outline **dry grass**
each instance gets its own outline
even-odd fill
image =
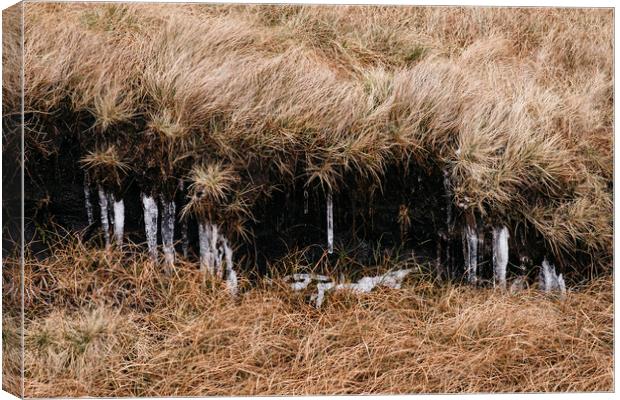
[[[256,182],[252,171],[261,170],[271,177],[264,187],[250,188],[264,195],[275,187],[297,183],[345,191],[343,176],[349,173],[368,183],[380,184],[388,165],[401,164],[407,169],[426,166],[448,170],[457,206],[473,207],[481,220],[502,220],[512,227],[526,224],[541,234],[558,260],[570,260],[583,251],[601,265],[609,265],[612,233],[612,38],[613,12],[605,9],[528,9],[397,7],[255,6],[27,3],[26,7],[25,102],[29,123],[81,125],[85,113],[95,121],[83,137],[82,149],[92,152],[113,144],[133,150],[123,156],[133,175],[169,198],[179,179],[187,179],[196,165],[220,161],[248,173],[243,182]],[[3,90],[9,114],[19,80],[8,69]],[[39,114],[60,117],[40,121]]]
[[[131,248],[124,254],[90,248],[70,239],[43,262],[28,257],[25,270],[26,338],[26,396],[38,397],[71,396],[149,396],[404,393],[550,391],[611,391],[613,382],[613,291],[611,277],[602,277],[571,291],[564,300],[546,296],[533,288],[514,294],[456,285],[440,286],[416,275],[407,282],[402,290],[382,290],[359,296],[343,293],[331,295],[320,310],[306,303],[304,294],[292,294],[278,278],[270,285],[264,279],[252,286],[243,278],[241,295],[233,300],[217,282],[204,282],[194,265],[180,261],[175,276],[166,276],[144,254]],[[8,262],[3,269],[4,306],[3,343],[5,354],[13,348],[18,322],[16,317],[18,269]],[[17,370],[8,357],[4,357],[4,388],[10,388]]]
[[[260,197],[295,185],[361,193],[381,184],[389,167],[439,169],[448,173],[456,206],[474,210],[481,225],[500,222],[530,235],[541,234],[557,261],[584,272],[586,265],[570,265],[575,254],[585,254],[605,271],[611,270],[613,167],[613,9],[534,9],[398,7],[31,3],[26,3],[24,64],[28,162],[54,155],[59,137],[73,131],[80,140],[81,157],[96,183],[118,190],[124,179],[135,179],[141,187],[171,198],[183,180],[196,199],[187,210],[247,239],[252,207]],[[382,291],[359,297],[343,294],[331,296],[320,311],[280,286],[241,279],[242,295],[233,301],[215,281],[205,283],[193,265],[179,260],[176,275],[167,276],[138,250],[128,246],[126,255],[86,247],[68,241],[42,262],[29,257],[25,272],[27,396],[134,395],[300,394],[612,390],[613,311],[612,280],[607,274],[571,291],[565,300],[545,297],[534,289],[510,295],[486,289],[436,285],[416,276],[401,291]],[[18,25],[6,23],[13,14],[4,13],[3,121],[9,125],[19,107]],[[19,283],[16,268],[3,268],[4,353],[15,352]],[[4,357],[5,387],[16,387],[17,366]],[[218,201],[217,210],[199,199],[201,190]],[[400,224],[407,224],[408,210],[402,210]],[[357,187],[344,186],[352,175]]]

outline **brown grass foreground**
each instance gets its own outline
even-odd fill
[[[140,252],[121,253],[92,249],[73,243],[44,261],[28,261],[25,270],[26,397],[85,396],[242,395],[380,393],[555,391],[612,391],[613,361],[613,298],[611,277],[602,277],[570,292],[564,300],[543,295],[534,288],[514,294],[454,285],[441,286],[416,276],[401,290],[383,290],[360,296],[344,293],[330,296],[319,311],[305,302],[304,295],[291,293],[276,279],[270,285],[264,280],[255,285],[243,282],[244,289],[236,300],[212,283],[205,283],[193,264],[180,262],[175,275],[167,277]],[[4,307],[3,339],[5,390],[16,391],[17,354],[18,348],[18,270],[6,262],[3,269]]]

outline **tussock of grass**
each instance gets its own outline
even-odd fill
[[[116,184],[121,181],[121,176],[125,176],[129,169],[129,165],[122,161],[118,151],[115,145],[111,145],[106,148],[92,151],[85,155],[80,161],[84,168],[90,171],[95,181],[102,183],[106,182]]]
[[[73,241],[71,245],[59,246],[52,256],[40,262],[29,257],[25,267],[26,337],[26,395],[35,397],[72,396],[262,395],[287,394],[402,393],[552,391],[607,391],[612,389],[613,335],[613,296],[611,279],[604,276],[571,291],[564,300],[546,296],[533,288],[513,294],[464,286],[441,286],[414,275],[401,290],[380,290],[361,296],[339,291],[331,295],[320,310],[308,304],[303,293],[292,293],[280,279],[251,286],[242,278],[240,296],[233,300],[219,283],[204,280],[195,267],[180,260],[174,275],[166,276],[141,252],[118,253],[90,248]],[[16,266],[8,263],[3,270],[5,316],[3,336],[4,351],[8,351],[20,320],[9,311],[17,306]],[[5,388],[16,377],[15,359],[5,357]]]

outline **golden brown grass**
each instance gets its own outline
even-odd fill
[[[160,4],[81,4],[26,3],[25,100],[28,124],[36,123],[43,114],[64,112],[61,123],[78,126],[84,113],[92,116],[93,124],[83,135],[81,145],[86,153],[115,144],[128,150],[122,159],[139,179],[155,167],[159,175],[146,185],[169,196],[175,180],[188,178],[194,166],[220,161],[240,171],[264,170],[271,177],[264,187],[250,188],[264,194],[275,187],[297,183],[343,190],[345,173],[370,183],[380,183],[388,165],[403,164],[405,169],[427,167],[447,169],[453,186],[455,204],[474,208],[481,219],[502,220],[512,227],[526,224],[542,235],[557,259],[571,260],[576,253],[587,252],[599,265],[608,265],[612,240],[612,41],[613,12],[607,9],[303,6]],[[7,74],[3,90],[6,98],[18,92],[19,78]],[[254,176],[245,176],[243,182],[255,182]],[[6,39],[7,54],[14,50]],[[244,184],[234,190],[248,190]]]
[[[605,9],[403,7],[26,3],[24,63],[27,139],[36,155],[53,155],[56,135],[77,131],[84,161],[99,184],[120,185],[123,177],[154,180],[140,183],[169,197],[182,179],[222,200],[211,221],[245,237],[254,199],[294,184],[342,190],[347,174],[355,176],[362,191],[382,182],[388,166],[444,169],[449,175],[456,205],[474,208],[482,223],[501,221],[515,231],[526,224],[541,235],[556,258],[583,252],[609,272],[612,249],[613,10]],[[123,255],[66,243],[44,261],[29,260],[25,270],[27,396],[266,394],[612,390],[612,282],[608,276],[599,277],[560,300],[529,290],[512,295],[460,286],[438,286],[416,276],[402,291],[382,291],[359,297],[343,294],[331,296],[320,311],[277,284],[249,287],[234,301],[212,282],[205,284],[193,265],[180,261],[176,276],[167,276],[135,248]],[[3,93],[5,122],[20,108],[18,27],[5,12]],[[16,268],[3,269],[5,354],[15,353],[19,282]],[[16,366],[5,356],[5,387],[16,387]],[[199,203],[196,213],[209,211]]]
[[[69,239],[43,262],[28,257],[25,269],[25,332],[26,396],[38,397],[71,396],[149,396],[404,393],[549,391],[611,391],[613,382],[613,297],[611,277],[601,277],[581,287],[576,287],[563,299],[546,296],[534,288],[513,294],[456,285],[442,286],[414,275],[401,290],[380,290],[366,295],[332,294],[320,310],[308,304],[303,293],[291,293],[279,279],[251,285],[243,278],[240,297],[233,300],[217,282],[205,282],[194,265],[180,260],[175,274],[167,277],[141,251],[122,253],[90,248]],[[3,344],[6,356],[17,342],[17,268],[8,262],[3,270],[4,303]],[[9,388],[17,370],[5,355],[5,388]]]

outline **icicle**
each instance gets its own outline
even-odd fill
[[[521,255],[519,258],[520,260],[520,264],[518,267],[518,271],[517,275],[512,282],[509,290],[511,293],[515,293],[521,290],[524,290],[527,286],[527,278],[526,276],[528,268],[528,265],[531,265],[531,261],[529,257],[525,255]]]
[[[165,201],[162,196],[161,203],[162,207],[161,232],[163,250],[165,261],[168,266],[172,266],[175,260],[174,239],[174,234],[175,214],[176,208],[174,200]]]
[[[157,259],[157,239],[158,217],[158,211],[157,204],[153,197],[146,195],[143,192],[142,197],[144,218],[145,226],[145,230],[148,248],[151,257],[155,262]]]
[[[226,284],[228,289],[234,297],[238,291],[238,280],[236,271],[234,270],[233,259],[233,251],[225,237],[219,233],[217,225],[204,222],[199,224],[200,270],[204,273],[211,275],[216,275],[219,279],[224,278],[224,270],[226,273]]]
[[[231,248],[230,248],[226,239],[223,239],[223,244],[224,252],[226,267],[226,281],[227,287],[230,293],[234,296],[236,296],[238,289],[238,282],[237,275],[233,267],[233,252]]]
[[[119,200],[114,200],[113,210],[114,212],[114,232],[115,240],[118,246],[121,246],[123,242],[125,213],[124,203],[123,198]]]
[[[559,274],[557,278],[558,289],[559,289],[562,295],[565,295],[566,291],[566,287],[564,279],[562,274]]]
[[[217,277],[223,278],[222,259],[221,249],[218,249],[219,230],[216,224],[210,224],[211,231],[210,238],[210,245],[211,259],[213,262],[214,267],[214,271]]]
[[[402,269],[400,270],[392,271],[384,275],[384,278],[381,283],[382,284],[391,288],[396,289],[401,289],[403,281],[409,274],[413,272],[413,269]]]
[[[494,279],[494,283],[504,289],[506,289],[506,273],[509,255],[508,239],[509,237],[508,229],[504,226],[502,226],[493,228],[493,257]]]
[[[199,244],[200,250],[201,270],[207,272],[211,275],[214,274],[221,278],[223,277],[222,261],[224,256],[224,250],[218,247],[218,240],[220,240],[220,236],[218,231],[218,227],[214,224],[204,222],[199,224]]]
[[[363,277],[356,283],[346,283],[337,285],[336,289],[347,289],[363,293],[369,293],[376,287],[381,285],[395,289],[400,289],[404,278],[410,273],[412,272],[412,269],[405,269],[401,270],[389,272],[383,275],[372,277]]]
[[[102,229],[104,232],[106,247],[110,246],[110,227],[113,227],[115,242],[122,246],[124,227],[124,203],[122,199],[120,201],[116,201],[114,195],[110,192],[106,192],[99,184],[98,189],[98,193],[101,215],[100,214],[101,219]]]
[[[549,263],[545,257],[541,266],[541,276],[540,274],[541,282],[541,287],[545,292],[549,292],[553,289],[555,281],[555,268],[549,264]]]
[[[290,286],[293,291],[297,291],[302,290],[308,287],[312,280],[316,280],[320,282],[328,282],[332,280],[328,276],[316,274],[296,273],[291,275],[284,277],[284,281],[287,282],[291,280],[295,281],[291,283]]]
[[[317,308],[321,307],[324,300],[325,292],[329,291],[330,289],[334,288],[335,284],[336,283],[330,282],[322,282],[317,284],[317,294],[311,297],[315,300],[315,304]]]
[[[214,274],[213,259],[211,252],[211,229],[210,224],[206,223],[199,223],[199,240],[200,262],[200,269],[202,272],[206,272],[210,274]]]
[[[110,243],[109,221],[108,216],[108,198],[103,188],[99,184],[98,189],[99,202],[100,210],[101,226],[104,233],[105,243],[106,248],[109,247]]]
[[[302,276],[300,279],[296,279],[296,281],[290,284],[291,288],[293,291],[297,291],[305,289],[310,284],[311,280],[312,280],[310,275],[308,274],[302,274]]]
[[[540,285],[543,290],[548,293],[554,290],[559,290],[562,296],[566,293],[566,287],[564,279],[561,273],[558,275],[553,264],[550,264],[546,258],[542,261],[540,276],[539,274]]]
[[[207,272],[212,273],[209,270],[208,255],[209,247],[210,249],[209,242],[209,231],[206,223],[199,223],[198,227],[199,239],[200,264],[200,272]]]
[[[332,191],[330,187],[327,192],[327,233],[328,253],[331,254],[333,253],[333,200]]]
[[[187,258],[188,256],[189,241],[188,236],[188,223],[186,219],[183,219],[181,225],[182,247],[183,258]]]
[[[237,275],[234,269],[230,269],[227,274],[227,288],[231,294],[232,296],[236,296],[238,292],[238,282]]]
[[[378,286],[384,286],[399,290],[402,286],[402,282],[406,276],[410,274],[413,270],[411,269],[403,269],[401,270],[392,271],[382,275],[371,277],[363,277],[355,283],[344,283],[336,284],[333,282],[321,282],[317,283],[317,293],[310,298],[314,300],[317,308],[321,307],[324,300],[325,293],[331,290],[350,290],[359,293],[368,293]],[[305,288],[307,285],[304,280]]]
[[[94,218],[93,207],[91,202],[90,181],[89,175],[87,171],[85,171],[84,176],[84,187],[85,205],[87,216],[89,226],[94,223]]]
[[[306,190],[304,190],[304,215],[307,215],[309,210],[308,203],[308,191]]]
[[[466,224],[463,229],[463,234],[465,262],[465,272],[469,283],[476,283],[477,279],[477,254],[478,238],[475,217],[472,211],[466,215]]]
[[[222,279],[224,276],[224,267],[223,263],[224,257],[224,252],[222,247],[221,246],[217,246],[215,252],[215,258],[216,274],[219,279]]]

